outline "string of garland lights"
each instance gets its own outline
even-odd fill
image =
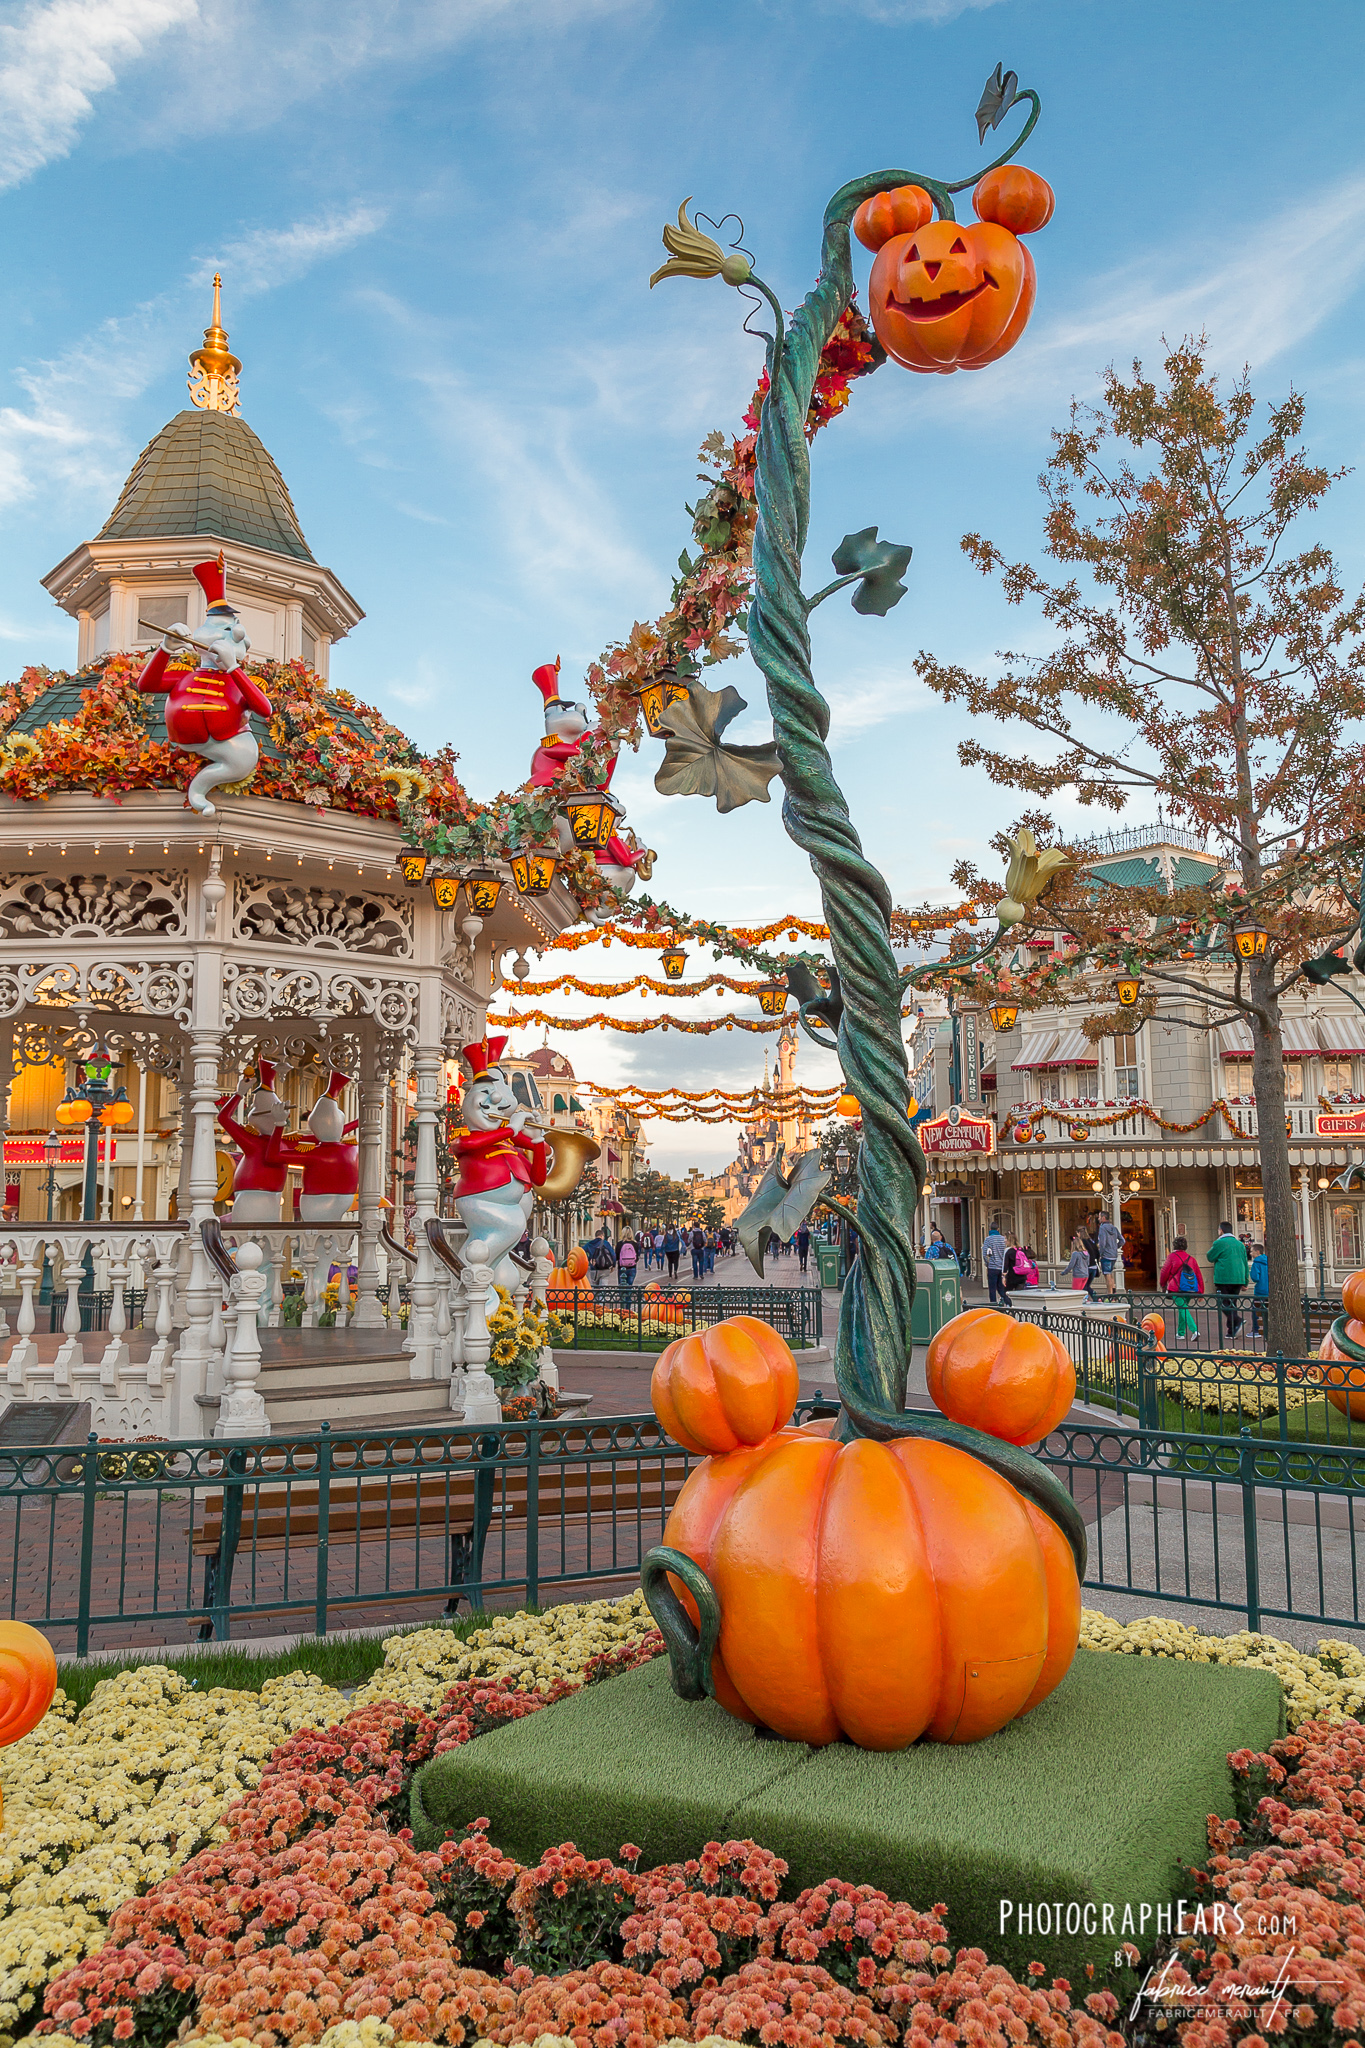
[[[1044,1120],[1049,1119],[1070,1129],[1073,1137],[1077,1131],[1104,1128],[1140,1115],[1155,1123],[1165,1132],[1178,1135],[1193,1134],[1219,1114],[1223,1117],[1234,1136],[1247,1137],[1255,1135],[1244,1128],[1234,1108],[1221,1096],[1191,1122],[1168,1120],[1146,1099],[1135,1100],[1114,1108],[1092,1107],[1083,1102],[1059,1105],[1051,1103],[1021,1104],[1012,1110],[1002,1128],[1002,1138],[1026,1143],[1030,1139],[1017,1136],[1021,1129],[1027,1130],[1033,1138],[1041,1140]]]
[[[771,986],[770,982],[741,980],[722,974],[712,974],[703,979],[685,983],[659,980],[643,974],[621,983],[591,983],[569,973],[547,980],[504,980],[499,993],[520,998],[543,996],[568,990],[601,1000],[613,999],[635,992],[651,992],[673,999],[695,996],[716,988],[756,997]]]
[[[601,1084],[587,1082],[580,1085],[594,1095],[634,1107],[637,1102],[672,1107],[694,1105],[721,1107],[727,1104],[751,1104],[760,1092],[752,1087],[742,1090],[727,1090],[717,1087],[694,1091],[671,1088],[654,1091],[632,1083],[618,1088]],[[799,1113],[804,1107],[814,1113],[825,1113],[843,1093],[842,1083],[823,1088],[773,1090],[763,1098],[773,1113],[787,1115]]]
[[[487,1021],[491,1025],[511,1030],[540,1025],[552,1030],[577,1031],[601,1027],[635,1035],[654,1030],[671,1030],[706,1036],[721,1030],[738,1029],[752,1033],[776,1032],[782,1028],[783,1019],[779,1016],[754,1019],[741,1018],[730,1013],[710,1019],[691,1019],[656,1017],[630,1020],[599,1012],[580,1018],[558,1017],[537,1009],[519,1013],[488,1013]]]
[[[556,938],[553,951],[616,944],[664,952],[691,941],[768,974],[781,973],[785,960],[760,950],[782,936],[793,946],[803,937],[816,942],[828,942],[828,925],[793,914],[755,926],[724,926],[677,911],[646,896],[623,905],[619,916],[591,928],[565,932]],[[974,921],[983,913],[974,902],[938,911],[892,909],[890,927],[893,945],[904,947],[915,943],[931,933]]]

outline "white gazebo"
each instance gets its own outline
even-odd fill
[[[291,797],[260,792],[291,743],[258,720],[263,768],[244,792],[220,794],[214,818],[188,811],[179,784],[109,794],[94,775],[55,770],[82,732],[98,740],[88,695],[111,655],[147,649],[174,617],[194,625],[192,562],[220,549],[258,660],[300,664],[292,674],[356,747],[370,740],[362,708],[326,696],[326,647],[364,616],[336,578],[312,559],[278,469],[237,413],[236,359],[227,355],[215,290],[214,323],[195,359],[194,410],[178,415],[140,458],[105,529],[44,579],[79,623],[82,672],[42,684],[0,730],[0,1077],[10,1105],[0,1321],[0,1367],[9,1399],[88,1401],[100,1436],[243,1434],[342,1423],[448,1421],[463,1408],[460,1286],[438,1227],[438,1139],[451,1061],[479,1036],[504,956],[543,948],[583,913],[560,879],[537,896],[519,894],[507,863],[492,863],[504,886],[492,912],[440,908],[428,883],[404,883],[397,816],[325,785]],[[217,1103],[262,1056],[280,1064],[301,1123],[332,1069],[347,1074],[346,1115],[359,1126],[359,1211],[334,1226],[233,1225],[223,1210]],[[76,1192],[41,1150],[42,1128],[14,1111],[37,1074],[54,1098],[92,1052],[107,1058],[138,1107],[103,1172],[96,1218],[57,1214]],[[405,1125],[416,1114],[410,1242],[385,1206]],[[329,1271],[342,1271],[335,1323],[321,1326]],[[235,1274],[232,1245],[260,1245]],[[129,1301],[143,1294],[141,1328],[129,1328]],[[147,743],[164,735],[150,699]],[[406,1326],[399,1315],[399,1278],[409,1298]],[[42,770],[42,798],[23,793]]]

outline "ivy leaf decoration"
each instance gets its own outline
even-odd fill
[[[846,536],[832,555],[832,563],[840,577],[860,576],[861,580],[852,597],[853,609],[862,614],[884,615],[905,595],[904,573],[912,557],[913,548],[878,541],[878,527],[874,525]]]
[[[785,979],[789,990],[798,1002],[800,1022],[807,1033],[818,1045],[837,1050],[837,1035],[843,1011],[843,1002],[838,972],[832,960],[825,964],[830,986],[826,989],[809,966],[801,960],[788,960],[785,970]],[[826,1026],[835,1036],[825,1037],[815,1028],[817,1024]]]
[[[660,720],[660,729],[667,735],[664,759],[655,776],[655,787],[662,795],[697,794],[716,797],[718,811],[724,814],[750,801],[770,801],[768,784],[780,771],[780,759],[774,741],[756,746],[723,745],[720,735],[747,703],[731,685],[715,693],[695,682],[690,685],[688,699],[673,702]]]
[[[1016,99],[1018,88],[1018,75],[1013,70],[1005,74],[1002,64],[997,64],[995,71],[986,83],[976,113],[979,136],[979,142],[983,142],[987,129],[997,129]]]

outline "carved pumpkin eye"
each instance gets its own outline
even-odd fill
[[[914,261],[919,261],[919,251],[916,243],[912,242],[908,252],[909,260]]]
[[[965,244],[960,238],[956,238],[952,244],[950,253],[964,255],[967,253]]]

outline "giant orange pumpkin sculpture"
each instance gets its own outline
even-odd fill
[[[1343,1287],[1344,1313],[1334,1323],[1319,1349],[1319,1357],[1329,1362],[1320,1376],[1330,1402],[1353,1421],[1365,1420],[1365,1271],[1350,1274]]]
[[[0,1747],[16,1742],[35,1728],[49,1707],[56,1688],[57,1668],[54,1653],[46,1638],[34,1628],[16,1621],[0,1621]],[[3,1821],[3,1806],[0,1802],[0,1825]]]
[[[943,1416],[905,1414],[903,1436],[842,1442],[789,1425],[798,1390],[795,1361],[775,1331],[740,1317],[664,1352],[654,1373],[655,1411],[672,1435],[712,1455],[687,1478],[658,1548],[641,1571],[647,1599],[668,1640],[676,1688],[687,1698],[710,1692],[731,1714],[794,1740],[823,1746],[843,1736],[866,1748],[895,1751],[922,1737],[961,1743],[988,1736],[1047,1697],[1068,1669],[1078,1643],[1083,1532],[1067,1495],[1029,1455]],[[1034,1386],[1021,1365],[1004,1408],[1033,1422],[1055,1412],[1062,1393],[1057,1358],[1042,1349],[1033,1354]],[[981,1345],[980,1312],[969,1312],[939,1333],[949,1344]]]
[[[973,194],[978,222],[933,219],[933,200],[924,188],[910,184],[865,200],[853,216],[854,233],[876,254],[869,285],[872,325],[886,352],[905,367],[924,373],[980,368],[1004,355],[1020,339],[1037,295],[1035,264],[1018,237],[1042,227],[1051,216],[1054,196],[1045,181],[1018,165],[1005,165],[985,174]]]

